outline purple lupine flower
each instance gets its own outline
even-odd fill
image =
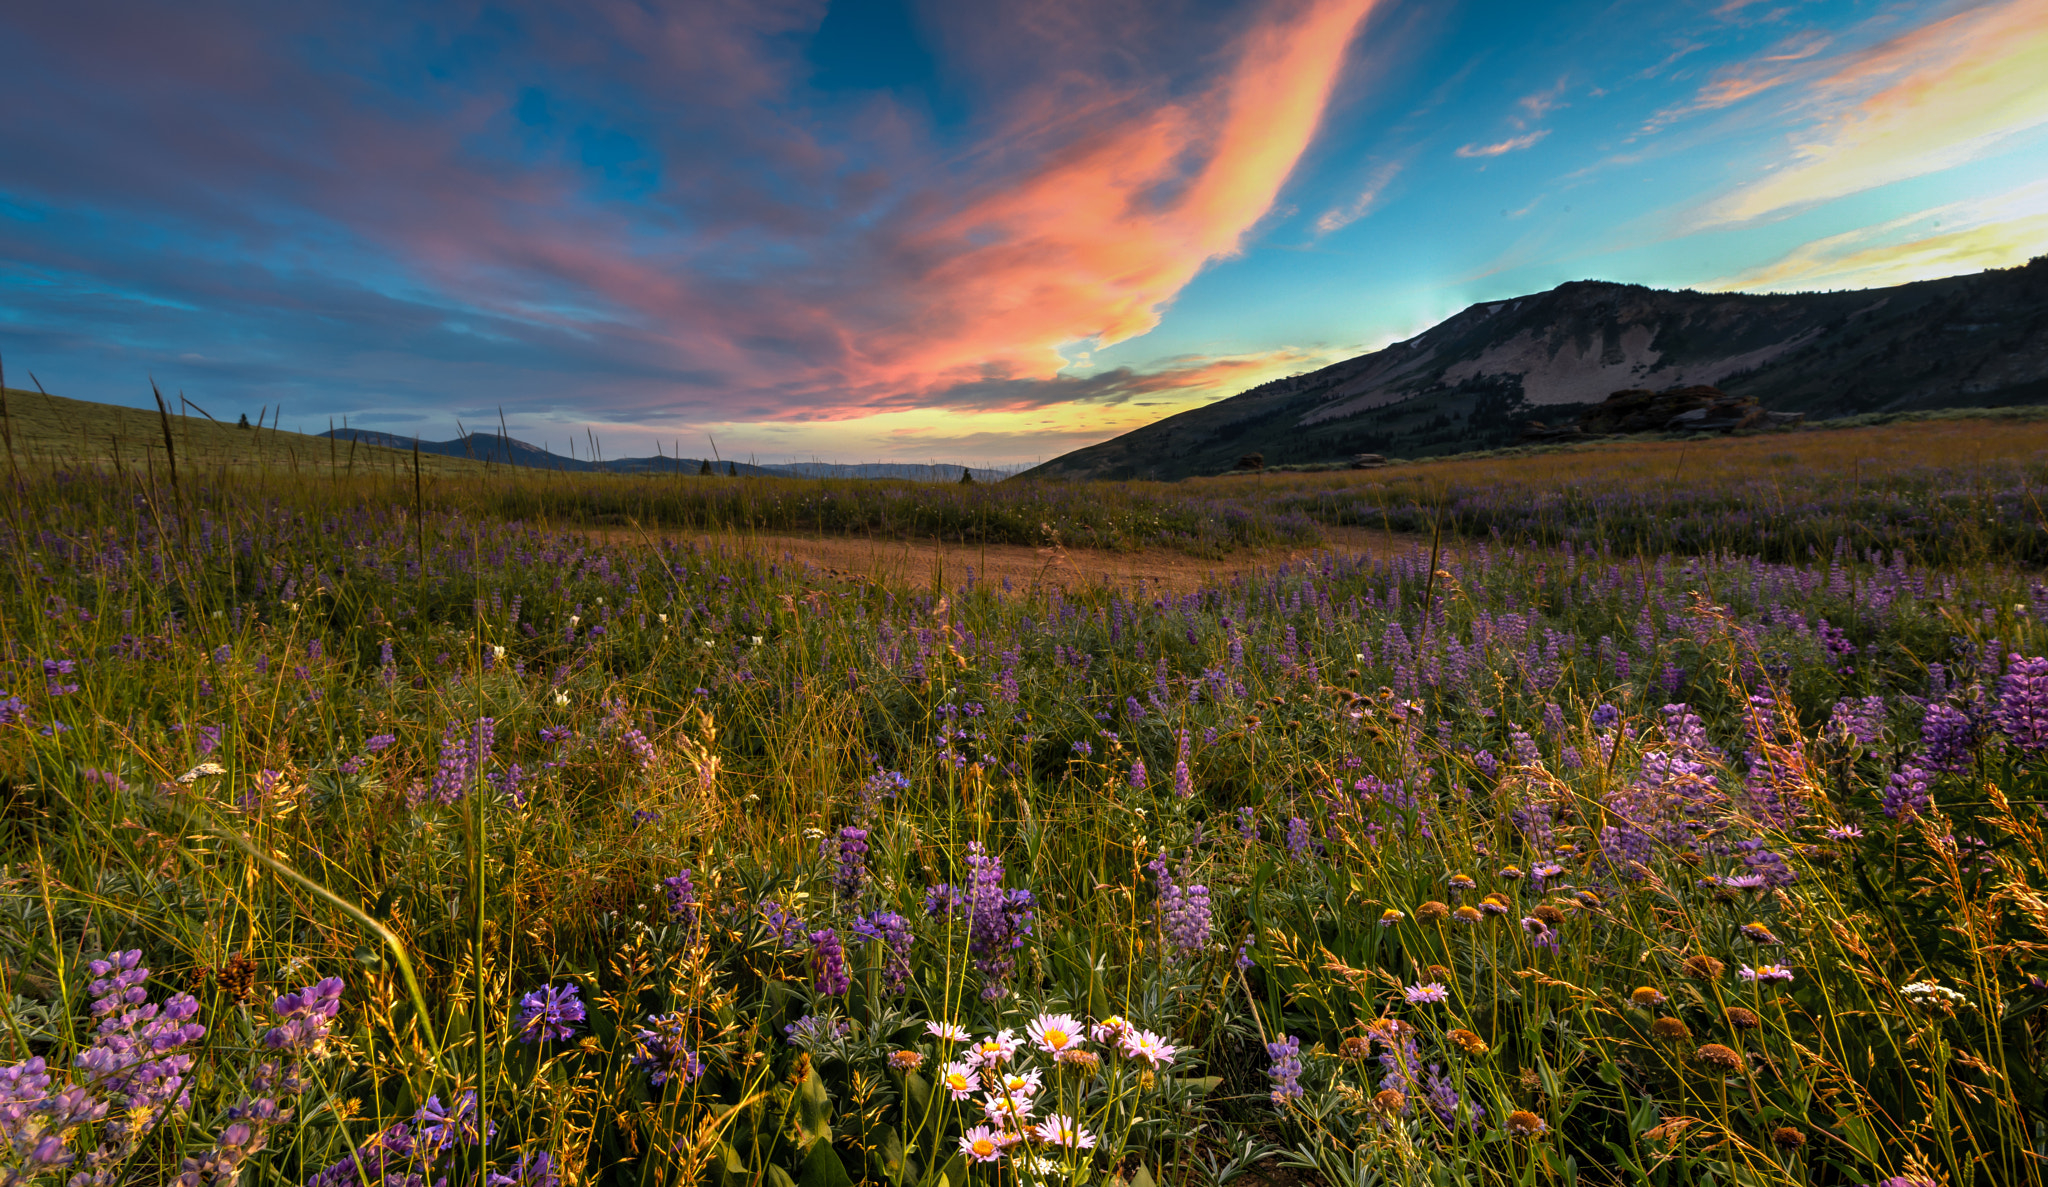
[[[1255,966],[1255,961],[1249,953],[1255,937],[1247,933],[1236,952],[1233,966],[1239,970],[1247,970]]]
[[[330,977],[278,997],[273,1001],[273,1011],[282,1021],[280,1026],[271,1029],[263,1037],[263,1045],[270,1050],[306,1054],[316,1058],[323,1055],[333,1021],[338,1014],[345,983],[338,977]]]
[[[1999,728],[2016,748],[2026,755],[2038,755],[2048,750],[2048,657],[2023,657],[2015,652],[2010,658],[2010,665],[1999,681],[1999,698],[1993,716]]]
[[[573,1037],[577,1024],[585,1021],[587,1014],[585,1005],[580,998],[580,985],[572,982],[558,986],[551,984],[523,995],[514,1023],[517,1040],[522,1043],[564,1041]]]
[[[5,690],[0,690],[0,726],[13,725],[23,722],[28,716],[28,706],[20,696],[10,694]]]
[[[1306,860],[1312,844],[1312,838],[1308,822],[1300,817],[1290,817],[1286,830],[1285,843],[1290,856],[1297,860]]]
[[[379,753],[396,742],[396,736],[391,734],[379,734],[367,739],[364,744],[364,750],[368,753],[373,755]]]
[[[830,996],[838,996],[847,993],[851,987],[851,979],[845,964],[842,945],[836,930],[828,928],[809,933],[809,938],[813,946],[812,961],[816,988],[819,993]]]
[[[869,851],[867,830],[849,826],[840,829],[836,838],[821,841],[821,852],[836,859],[833,881],[835,892],[844,899],[857,899],[869,878],[865,857]]]
[[[663,880],[663,884],[670,918],[694,918],[698,900],[690,869],[683,869],[680,873]]]
[[[661,1087],[674,1078],[680,1084],[687,1084],[703,1074],[704,1064],[687,1046],[685,1033],[687,1018],[681,1012],[646,1017],[647,1026],[634,1031],[634,1050],[629,1062],[632,1069],[647,1072],[651,1086]]]
[[[1008,994],[1007,980],[1015,962],[1011,953],[1023,945],[1033,926],[1035,900],[1028,889],[1005,889],[1002,885],[1005,873],[1001,857],[987,853],[979,841],[968,844],[969,881],[965,889],[942,883],[926,890],[927,914],[951,913],[966,917],[969,949],[984,980],[982,995],[985,1000],[996,1000]]]
[[[850,928],[856,935],[884,946],[882,975],[889,992],[901,992],[908,983],[911,970],[909,959],[912,937],[908,920],[895,912],[878,911],[856,918]]]
[[[452,1108],[442,1104],[437,1095],[429,1097],[413,1117],[418,1142],[436,1154],[453,1149],[456,1145],[477,1146],[495,1133],[495,1122],[485,1123],[479,1114],[476,1091],[468,1090],[459,1097]]]
[[[1885,815],[1894,819],[1914,815],[1930,806],[1932,802],[1930,787],[1933,774],[1909,761],[1890,777],[1881,802]]]
[[[1930,770],[1960,773],[1969,766],[1976,739],[1976,723],[1963,711],[1944,701],[1932,701],[1927,705],[1921,724],[1922,764]]]
[[[1159,888],[1158,919],[1162,934],[1173,949],[1184,954],[1196,952],[1205,946],[1214,927],[1209,891],[1201,884],[1181,885],[1170,878],[1163,855],[1152,864]]]
[[[1885,716],[1885,704],[1881,694],[1859,698],[1843,698],[1834,704],[1825,732],[1838,739],[1853,740],[1866,749],[1876,744],[1884,728]]]
[[[801,947],[805,943],[806,929],[802,921],[794,912],[786,911],[777,900],[764,900],[760,904],[765,925],[770,935],[774,937],[779,947],[785,949]]]
[[[1129,786],[1134,790],[1144,790],[1148,783],[1148,776],[1142,757],[1133,760],[1128,775]]]
[[[823,1015],[806,1015],[784,1027],[785,1039],[792,1045],[808,1049],[815,1044],[843,1037],[851,1032],[851,1024],[846,1020],[833,1018]]]
[[[1267,1074],[1273,1085],[1269,1098],[1276,1107],[1281,1107],[1291,1100],[1300,1098],[1306,1094],[1298,1081],[1303,1068],[1299,1053],[1300,1042],[1298,1036],[1284,1036],[1284,1041],[1267,1043],[1266,1048],[1271,1062]]]
[[[503,1173],[493,1172],[486,1177],[486,1187],[559,1187],[562,1181],[560,1171],[547,1151],[537,1151],[520,1155]]]
[[[1194,788],[1191,772],[1188,764],[1184,759],[1176,762],[1173,774],[1173,789],[1175,797],[1188,800],[1193,794]]]
[[[205,1036],[207,1027],[192,1020],[199,1011],[198,1001],[188,994],[176,994],[159,1005],[145,1004],[148,969],[140,966],[140,950],[132,950],[90,963],[93,1018],[99,1019],[91,1046],[74,1058],[74,1067],[84,1072],[113,1103],[98,1149],[87,1155],[88,1166],[110,1167],[128,1158],[170,1110],[190,1108],[190,1089],[186,1079],[195,1057],[181,1050]]]
[[[1253,807],[1245,806],[1237,809],[1236,820],[1236,831],[1239,836],[1248,841],[1258,841],[1260,833]]]

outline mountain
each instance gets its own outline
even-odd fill
[[[552,454],[548,449],[501,434],[475,433],[445,441],[426,441],[375,430],[349,428],[332,430],[320,436],[384,446],[410,452],[416,444],[421,453],[523,467],[582,473],[598,472],[628,474],[671,473],[698,474],[704,463],[704,459],[658,456],[595,461]],[[963,467],[958,465],[895,463],[846,464],[815,462],[760,464],[715,460],[711,463],[718,475],[820,478],[883,478],[927,482],[959,482]],[[976,481],[994,482],[1010,476],[1011,470],[972,468]]]
[[[2019,267],[1873,290],[1773,295],[1701,293],[1595,281],[1570,282],[1544,293],[1474,305],[1413,338],[1303,375],[1280,379],[1046,462],[1022,477],[1172,479],[1231,470],[1243,455],[1261,454],[1265,465],[1344,462],[1361,453],[1419,457],[1512,445],[1532,417],[1553,425],[1572,421],[1618,390],[1711,385],[1777,413],[1803,412],[1811,419],[1864,413],[2048,402],[2048,256]]]

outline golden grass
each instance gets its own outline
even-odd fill
[[[8,429],[16,465],[27,467],[94,465],[129,470],[164,472],[167,463],[162,419],[155,409],[129,408],[10,388],[5,391]],[[270,428],[239,430],[232,421],[211,421],[194,408],[181,416],[177,398],[171,397],[170,429],[180,475],[263,472],[326,476],[385,474],[410,476],[413,462],[411,451],[363,444],[352,443]],[[425,476],[476,476],[486,471],[482,462],[422,453],[420,469]]]
[[[1810,482],[1820,477],[1851,482],[1881,480],[1886,474],[1916,467],[1972,466],[1991,462],[2048,463],[2048,420],[1985,418],[1923,421],[1697,440],[1606,441],[1558,450],[1407,463],[1369,471],[1270,474],[1189,480],[1239,491],[1247,482],[1282,492],[1411,485],[1421,487],[1514,485],[1547,490],[1583,484],[1634,486],[1638,484],[1683,482],[1697,487],[1779,476]]]

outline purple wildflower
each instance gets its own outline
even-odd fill
[[[2048,657],[2023,657],[2015,653],[2010,658],[2010,666],[1999,682],[1999,695],[1994,717],[2001,731],[2023,754],[2036,755],[2048,750]]]
[[[830,996],[844,995],[851,987],[851,979],[845,964],[842,944],[835,929],[826,928],[808,934],[812,945],[812,960],[816,988],[819,993]]]
[[[1289,1035],[1280,1042],[1268,1043],[1266,1048],[1271,1063],[1267,1074],[1273,1085],[1269,1098],[1276,1107],[1284,1106],[1289,1100],[1301,1098],[1305,1093],[1298,1080],[1304,1067],[1299,1055],[1300,1042],[1298,1037]]]
[[[580,997],[580,987],[572,982],[559,986],[549,985],[525,994],[521,999],[518,1016],[515,1020],[516,1038],[523,1043],[568,1040],[574,1036],[575,1025],[586,1020],[586,1008]]]

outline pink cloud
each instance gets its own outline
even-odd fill
[[[1477,159],[1491,158],[1530,148],[1549,134],[1550,129],[1540,129],[1529,133],[1491,144],[1466,144],[1455,151],[1459,158]]]

